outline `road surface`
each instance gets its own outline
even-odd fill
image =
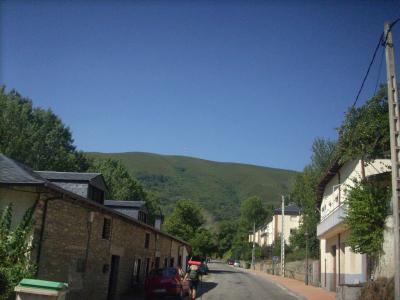
[[[299,300],[295,295],[271,282],[247,272],[242,269],[233,267],[223,263],[216,262],[208,264],[210,271],[209,275],[205,277],[201,288],[199,284],[199,291],[197,299],[204,300]]]

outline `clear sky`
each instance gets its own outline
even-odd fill
[[[393,20],[400,16],[400,3],[395,1],[150,1],[19,1],[2,0],[1,5],[0,82],[9,89],[14,88],[32,100],[36,106],[52,109],[71,128],[78,148],[85,151],[117,152],[140,151],[193,156],[218,161],[229,161],[300,170],[309,162],[312,142],[317,137],[335,138],[344,113],[354,99],[373,52],[385,20]],[[379,73],[380,52],[360,100],[361,104],[373,94]],[[395,40],[400,42],[400,25],[395,28]],[[385,64],[383,64],[379,79],[385,80]]]

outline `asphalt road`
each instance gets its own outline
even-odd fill
[[[265,279],[249,273],[242,269],[233,267],[223,263],[216,262],[208,264],[210,271],[209,275],[205,276],[204,280],[199,288],[197,299],[206,300],[287,300],[295,300],[299,299],[286,290]]]

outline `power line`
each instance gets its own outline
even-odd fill
[[[374,94],[375,96],[379,83],[381,77],[382,69],[384,54],[383,48],[381,48],[382,50],[381,58],[380,61],[377,74],[377,77],[374,90]]]
[[[352,107],[354,107],[356,105],[360,95],[364,87],[366,81],[368,77],[370,71],[375,59],[380,46],[386,46],[387,38],[387,34],[385,37],[384,33],[382,33],[379,38],[378,42],[376,46],[371,60],[368,67],[365,75],[363,79],[354,102],[353,101]],[[396,24],[396,23],[400,21],[400,17],[390,24],[389,32]]]
[[[353,108],[356,104],[358,100],[363,88],[367,78],[368,78],[369,73],[372,66],[374,62],[375,58],[383,39],[383,35],[382,33],[375,48],[375,50],[369,65],[366,73],[364,77],[361,85],[359,89],[356,97],[354,102],[353,102],[352,106]]]

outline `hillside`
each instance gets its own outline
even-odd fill
[[[287,194],[296,172],[293,171],[234,163],[223,163],[182,156],[171,156],[137,152],[130,152],[126,153],[87,153],[93,157],[109,157],[120,160],[137,180],[144,186],[146,190],[154,192],[160,196],[163,209],[168,214],[176,200],[183,198],[189,198],[198,202],[202,207],[208,211],[214,220],[218,220],[237,216],[239,212],[240,202],[247,197],[255,195],[260,197],[270,204],[279,205],[282,193]]]

